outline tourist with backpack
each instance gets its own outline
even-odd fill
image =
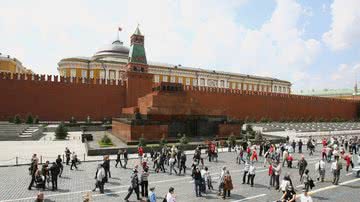
[[[226,197],[230,197],[230,193],[233,188],[232,180],[229,170],[226,170],[226,174],[224,176],[224,183],[223,194],[222,198],[225,199]]]
[[[300,161],[299,159],[298,164],[298,166],[300,178],[300,182],[302,181],[303,175],[305,170],[307,166],[307,162],[302,154]]]

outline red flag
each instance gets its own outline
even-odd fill
[[[120,27],[118,27],[118,31],[122,31],[122,28]]]

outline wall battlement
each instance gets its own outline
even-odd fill
[[[29,81],[33,81],[51,83],[78,84],[99,85],[109,85],[122,86],[126,86],[126,81],[121,80],[103,79],[93,79],[74,77],[66,77],[54,75],[50,75],[28,74],[20,74],[16,73],[14,74],[2,72],[0,72],[0,80],[10,80]]]

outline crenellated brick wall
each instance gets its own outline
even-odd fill
[[[0,73],[0,120],[7,120],[17,114],[21,115],[24,119],[29,112],[34,116],[38,116],[40,120],[53,121],[70,120],[73,115],[77,120],[85,120],[88,115],[93,120],[101,120],[104,118],[118,117],[121,113],[121,109],[125,106],[126,90],[126,82],[120,81],[108,80],[105,85],[105,80],[81,79],[77,78],[73,79],[48,75],[35,75],[13,74]]]

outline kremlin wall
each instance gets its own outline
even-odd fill
[[[265,118],[273,121],[306,119],[310,118],[314,120],[329,120],[336,118],[351,120],[357,119],[359,103],[356,101],[339,99],[292,95],[287,90],[281,93],[272,91],[269,87],[265,91],[258,87],[247,90],[222,86],[214,86],[188,85],[176,82],[154,82],[154,75],[149,71],[144,46],[144,38],[138,29],[131,37],[131,48],[126,66],[120,80],[91,79],[74,77],[35,75],[0,73],[0,120],[5,121],[17,114],[23,117],[29,114],[39,117],[40,121],[69,121],[73,116],[77,120],[85,120],[89,115],[93,121],[105,118],[113,118],[112,134],[126,141],[134,141],[143,136],[147,139],[153,140],[165,137],[176,138],[176,134],[183,133],[193,136],[226,136],[240,133],[241,121],[247,119],[258,120]]]

